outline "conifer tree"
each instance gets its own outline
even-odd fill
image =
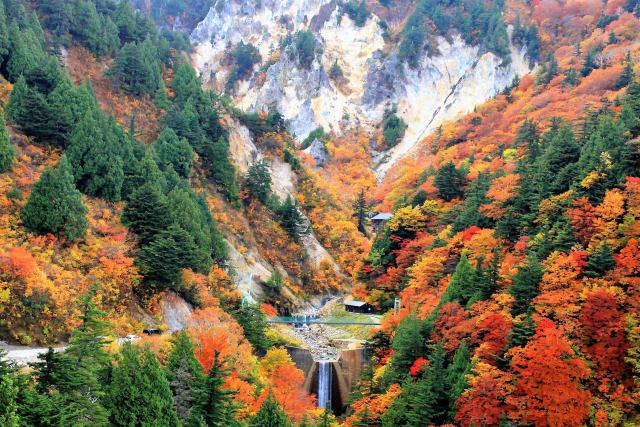
[[[394,352],[389,365],[385,373],[385,383],[390,384],[398,382],[407,374],[410,367],[418,357],[423,356],[426,348],[424,336],[422,335],[423,323],[416,315],[415,313],[411,313],[400,322],[396,331],[392,344],[392,348]]]
[[[616,81],[614,88],[616,89],[620,89],[629,85],[634,79],[633,64],[630,51],[627,51],[627,54],[625,58],[623,71]]]
[[[310,226],[305,218],[299,210],[297,202],[292,199],[290,195],[285,200],[277,209],[278,218],[280,223],[283,228],[293,239],[298,240],[307,235],[311,232]]]
[[[0,173],[3,173],[7,171],[11,168],[15,154],[15,148],[10,144],[9,136],[4,118],[4,114],[0,113]]]
[[[101,425],[107,425],[109,413],[103,404],[107,373],[111,358],[104,348],[105,338],[109,332],[110,324],[104,320],[107,315],[99,309],[94,301],[96,288],[91,288],[89,292],[79,298],[80,324],[72,333],[69,345],[64,354],[68,358],[71,367],[61,381],[59,387],[61,400],[57,408],[59,412],[57,416],[61,425],[76,425],[80,426]]]
[[[445,292],[441,298],[440,305],[455,301],[458,301],[461,305],[465,305],[469,300],[476,290],[477,282],[475,271],[469,262],[466,254],[463,254],[460,259],[456,267],[456,269]]]
[[[605,242],[602,242],[591,255],[589,255],[587,263],[587,268],[584,274],[588,277],[595,278],[604,276],[607,272],[616,266],[616,263],[609,245]]]
[[[293,427],[287,416],[270,392],[266,399],[263,403],[258,412],[250,421],[249,426],[252,427]]]
[[[449,407],[447,388],[447,371],[445,368],[445,352],[441,343],[437,343],[433,348],[429,357],[429,364],[423,377],[418,380],[415,392],[411,397],[411,402],[407,412],[408,426],[417,427],[431,424],[435,425],[439,425],[443,424],[447,415]]]
[[[180,139],[171,128],[166,128],[160,135],[157,140],[155,146],[159,161],[160,166],[165,168],[170,165],[181,177],[186,178],[190,176],[193,163],[193,150],[185,138]]]
[[[19,390],[10,376],[0,376],[0,424],[4,427],[17,427],[22,424],[19,416],[17,412],[18,407],[16,400]]]
[[[173,403],[168,381],[155,356],[149,349],[141,350],[127,342],[121,349],[119,361],[112,371],[108,393],[106,400],[111,413],[110,418],[112,425],[119,426],[141,425],[170,427],[179,425],[178,419],[172,407]]]
[[[145,278],[147,284],[158,290],[169,288],[179,290],[181,283],[181,271],[185,268],[194,268],[198,261],[197,256],[198,249],[189,233],[177,225],[173,224],[159,234],[147,245],[140,250],[138,258],[136,262]]]
[[[514,317],[528,312],[531,307],[531,302],[535,296],[539,294],[538,285],[542,278],[543,272],[542,267],[538,261],[534,256],[530,256],[526,264],[518,268],[517,273],[512,277],[513,283],[509,289],[509,293],[514,297],[514,302],[511,311]]]
[[[195,390],[200,387],[205,378],[202,366],[195,356],[194,351],[193,344],[187,332],[182,331],[177,334],[175,345],[169,355],[166,366],[167,378],[169,379],[174,398],[174,405],[177,415],[180,420],[185,421],[190,418],[191,410],[195,397]]]
[[[455,353],[452,361],[447,370],[447,385],[449,392],[449,419],[452,420],[455,413],[455,403],[458,398],[467,387],[467,381],[466,377],[470,372],[472,367],[470,353],[466,341],[463,340]]]
[[[536,325],[531,316],[531,312],[527,312],[522,319],[518,322],[514,322],[513,329],[510,336],[509,344],[509,348],[516,347],[524,347],[532,336],[534,335],[536,329]]]
[[[154,238],[157,235],[171,224],[171,211],[166,197],[153,185],[149,183],[135,190],[130,199],[123,209],[122,218],[123,223],[129,227],[133,232],[137,234],[141,245],[149,244]]]
[[[173,374],[173,378],[170,382],[171,389],[173,394],[173,406],[176,412],[178,419],[183,423],[190,419],[194,398],[194,389],[198,384],[189,370],[188,363],[185,359],[181,359],[177,368]]]
[[[545,151],[536,164],[537,170],[534,178],[538,191],[540,201],[551,194],[557,194],[567,190],[578,172],[573,164],[579,160],[581,148],[575,140],[571,126],[561,126],[557,131],[553,129],[546,135],[549,140],[548,146],[545,147]]]
[[[21,218],[25,226],[32,231],[38,233],[51,233],[59,236],[63,236],[72,241],[84,236],[87,225],[86,215],[87,210],[83,203],[80,192],[76,189],[68,160],[63,155],[55,169],[47,168],[33,187],[28,200],[21,213]]]
[[[271,187],[272,181],[268,165],[264,160],[260,160],[251,165],[248,170],[246,177],[245,186],[250,198],[257,200],[266,205],[271,194]]]
[[[364,235],[367,236],[367,226],[368,220],[367,216],[368,212],[368,206],[365,195],[365,189],[361,189],[352,205],[353,212],[352,216],[356,218],[358,230]]]
[[[438,189],[439,196],[445,201],[449,201],[461,195],[462,184],[462,180],[459,172],[452,161],[444,164],[437,172],[434,180],[434,184]]]
[[[235,392],[223,388],[227,371],[219,357],[219,353],[216,351],[213,364],[200,388],[196,390],[193,409],[191,415],[192,425],[194,420],[202,420],[207,427],[228,427],[239,426],[239,422],[234,418],[237,411],[237,406],[234,400]]]
[[[464,195],[464,201],[462,205],[462,212],[457,216],[453,225],[454,231],[462,231],[471,226],[477,226],[483,228],[489,228],[492,224],[491,220],[481,213],[480,206],[489,202],[486,196],[486,194],[491,184],[491,177],[489,173],[484,171],[479,173],[477,178],[469,185]]]
[[[268,326],[266,316],[258,305],[243,305],[231,313],[238,323],[243,327],[244,335],[258,354],[264,354],[272,345],[266,333],[268,330]]]
[[[119,201],[121,197],[121,192],[124,181],[124,167],[123,150],[128,141],[114,132],[115,123],[110,123],[106,120],[101,111],[97,110],[87,113],[72,133],[66,153],[71,164],[78,188],[87,195],[104,198],[109,201]]]

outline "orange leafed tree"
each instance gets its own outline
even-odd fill
[[[589,376],[589,370],[584,361],[578,358],[563,335],[563,330],[550,320],[542,319],[539,323],[535,336],[524,348],[514,348],[511,365],[517,380],[515,393],[506,399],[513,408],[510,413],[511,418],[519,422],[532,424],[538,427],[557,427],[582,426],[589,414],[591,397],[590,392],[582,388],[580,382]]]
[[[506,397],[512,393],[514,388],[512,375],[486,363],[480,362],[473,369],[474,376],[469,382],[469,389],[460,396],[456,403],[457,412],[455,416],[456,423],[464,427],[488,427],[498,425],[506,412],[510,409],[506,402]]]
[[[625,375],[626,365],[624,360],[627,350],[624,333],[624,313],[616,296],[606,290],[601,288],[589,294],[582,308],[579,319],[581,326],[585,353],[595,362],[597,368],[596,373],[599,377],[610,376],[619,380]]]

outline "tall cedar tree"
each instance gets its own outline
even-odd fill
[[[460,259],[456,267],[456,269],[445,292],[441,298],[440,305],[443,305],[447,303],[457,301],[464,306],[474,294],[479,283],[478,282],[475,271],[469,262],[466,254],[463,254]]]
[[[266,205],[271,194],[271,189],[272,181],[268,165],[264,160],[260,160],[249,167],[246,177],[245,184],[246,189],[250,198],[257,200]]]
[[[157,290],[170,289],[179,290],[181,286],[181,269],[192,268],[197,264],[197,248],[191,236],[179,226],[174,224],[158,234],[151,243],[143,247],[140,251],[136,262],[145,278],[146,283],[152,288]]]
[[[455,198],[460,196],[462,193],[462,180],[461,173],[456,168],[453,162],[451,161],[442,166],[437,172],[434,181],[435,186],[438,188],[438,194],[443,200],[450,201]]]
[[[538,286],[542,278],[543,270],[539,262],[534,256],[530,256],[527,263],[518,268],[517,272],[512,278],[513,283],[509,289],[509,293],[514,297],[514,301],[511,310],[513,317],[528,313],[531,309],[531,303],[534,297],[538,295],[539,291]]]
[[[455,353],[452,361],[447,370],[446,379],[449,392],[449,414],[448,412],[449,421],[452,421],[455,414],[455,402],[467,387],[467,376],[470,372],[472,367],[469,349],[465,340],[463,340]]]
[[[440,342],[432,349],[429,359],[429,364],[423,377],[418,380],[416,394],[412,396],[413,400],[412,405],[407,415],[410,425],[418,427],[428,424],[440,425],[444,423],[449,408],[448,399],[445,363],[446,352]]]
[[[33,187],[28,200],[21,213],[21,218],[25,226],[30,230],[37,233],[50,233],[65,237],[71,242],[84,236],[87,225],[86,215],[87,210],[82,201],[81,193],[76,189],[68,160],[63,155],[55,169],[47,168]]]
[[[284,412],[271,393],[269,393],[266,399],[263,403],[258,412],[251,420],[249,424],[250,427],[293,427],[287,416]]]
[[[109,413],[102,403],[105,396],[108,372],[111,361],[111,357],[104,347],[106,343],[104,337],[109,335],[110,324],[105,321],[106,313],[98,309],[94,300],[96,292],[95,288],[91,288],[90,292],[79,298],[80,324],[72,333],[69,345],[64,354],[69,360],[71,369],[66,370],[66,374],[62,382],[60,400],[56,406],[59,413],[57,417],[60,425],[76,425],[80,426],[107,425]]]
[[[171,212],[168,202],[166,198],[157,187],[150,183],[148,183],[134,191],[130,199],[123,209],[122,218],[123,223],[129,227],[131,231],[137,234],[140,244],[143,245],[149,244],[161,231],[166,229],[171,224]]]
[[[255,351],[259,354],[264,354],[272,345],[266,333],[268,329],[268,325],[266,320],[266,316],[259,306],[255,305],[243,305],[231,313],[238,323],[243,327],[244,335],[252,345]]]
[[[235,416],[238,408],[234,398],[235,392],[223,388],[228,371],[224,366],[216,350],[214,357],[214,361],[205,380],[196,391],[190,421],[190,425],[205,425],[209,427],[231,427],[240,425]]]
[[[356,219],[358,229],[363,235],[367,236],[368,210],[368,206],[365,195],[365,189],[361,189],[355,199],[352,205],[353,212],[352,216]]]
[[[0,112],[0,173],[3,173],[7,171],[11,168],[15,154],[15,150],[11,143],[10,144],[9,136],[4,117],[4,114]]]
[[[298,207],[297,201],[295,201],[288,195],[285,200],[277,209],[278,218],[281,226],[293,239],[298,240],[307,235],[311,232],[310,226],[306,218],[303,216]]]
[[[203,367],[194,355],[194,349],[193,344],[187,332],[182,331],[177,334],[176,342],[173,349],[169,355],[166,366],[166,371],[174,398],[174,406],[179,419],[184,422],[190,418],[191,410],[195,397],[195,391],[200,387],[205,378]]]
[[[426,349],[425,339],[422,334],[423,330],[423,322],[419,319],[415,313],[411,313],[401,321],[396,331],[392,344],[392,348],[394,352],[385,374],[385,384],[392,384],[398,382],[405,376],[409,369],[416,359],[423,356]]]
[[[171,166],[182,178],[189,178],[193,164],[193,149],[185,138],[179,138],[173,129],[167,127],[160,135],[156,141],[155,148],[158,158],[160,167],[164,169]]]
[[[155,356],[148,348],[142,350],[127,342],[121,349],[118,362],[111,372],[111,379],[106,400],[106,404],[110,411],[110,421],[113,426],[129,426],[134,425],[172,427],[180,425],[173,407],[172,394],[166,376]]]

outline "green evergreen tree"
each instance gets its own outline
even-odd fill
[[[531,312],[527,312],[519,321],[514,322],[513,327],[509,339],[509,348],[516,347],[524,347],[532,336],[534,335],[536,329],[536,325],[531,316]]]
[[[197,425],[202,422],[209,427],[231,427],[240,425],[235,417],[238,407],[234,400],[235,392],[223,388],[227,371],[219,357],[219,353],[217,351],[214,356],[214,362],[208,373],[207,377],[200,388],[196,390],[195,398],[191,416],[191,425]]]
[[[103,347],[106,343],[104,337],[108,335],[110,324],[104,320],[106,314],[98,309],[94,301],[96,290],[92,287],[89,292],[79,298],[80,324],[72,333],[69,345],[64,354],[68,359],[72,369],[65,370],[65,375],[58,387],[60,394],[56,406],[59,412],[56,417],[58,425],[90,426],[101,425],[107,425],[109,413],[102,403],[105,396],[105,384],[107,384],[107,373],[112,359]]]
[[[415,393],[411,395],[410,404],[407,413],[408,422],[407,426],[418,427],[431,424],[440,425],[444,423],[448,412],[449,406],[447,387],[447,371],[445,368],[445,359],[446,355],[442,344],[438,343],[432,349],[429,358],[429,363],[423,376],[417,382]]]
[[[174,223],[165,230],[160,232],[149,244],[141,248],[136,262],[148,285],[152,288],[158,290],[169,289],[179,290],[181,286],[181,271],[185,268],[193,268],[198,261],[198,249],[189,233]]]
[[[391,347],[394,352],[385,374],[384,383],[391,384],[398,382],[407,375],[409,369],[416,359],[424,355],[426,348],[425,339],[423,335],[423,322],[417,317],[415,313],[411,313],[400,322],[396,331]]]
[[[17,412],[18,408],[16,400],[19,390],[10,376],[0,376],[0,424],[4,427],[17,427],[22,424],[19,416]]]
[[[193,161],[193,150],[185,138],[180,139],[171,128],[166,128],[160,135],[157,140],[155,146],[156,152],[158,156],[160,166],[164,168],[171,166],[182,178],[190,178]]]
[[[628,51],[624,61],[624,66],[623,71],[616,81],[614,88],[616,89],[620,89],[629,85],[634,79],[633,64],[630,51]]]
[[[172,350],[169,354],[166,367],[167,377],[169,379],[174,398],[174,405],[178,418],[184,422],[190,418],[191,410],[195,397],[195,390],[200,387],[205,378],[203,367],[194,355],[194,351],[193,344],[187,332],[182,331],[177,334],[176,341]]]
[[[269,394],[267,398],[263,403],[258,412],[249,422],[249,427],[293,427],[287,416],[271,394]]]
[[[470,299],[477,289],[478,281],[474,269],[469,262],[466,254],[463,254],[460,259],[452,276],[449,284],[442,297],[439,306],[443,305],[447,303],[456,301],[464,306]]]
[[[489,202],[486,194],[490,187],[492,179],[489,173],[484,171],[479,173],[477,178],[469,185],[464,194],[463,203],[461,208],[461,212],[457,215],[453,225],[453,230],[456,232],[462,231],[472,226],[478,226],[482,228],[490,228],[493,222],[481,212],[480,207]]]
[[[157,51],[153,43],[150,39],[146,39],[143,43],[127,43],[120,49],[112,67],[108,73],[113,78],[115,83],[127,93],[138,96],[145,94],[154,94],[160,86],[160,68],[158,62]]]
[[[572,130],[570,126],[566,125],[558,128],[553,128],[545,135],[548,141],[545,151],[536,163],[536,171],[534,177],[535,185],[537,189],[538,196],[538,200],[542,200],[552,194],[558,194],[567,190],[577,174],[577,170],[574,164],[579,158],[581,149],[579,145],[576,141]]]
[[[123,152],[127,147],[128,140],[121,134],[116,133],[115,122],[109,123],[100,110],[88,112],[70,136],[69,145],[66,154],[71,164],[78,188],[85,194],[96,197],[101,197],[109,201],[117,201],[121,200],[121,194],[124,181],[124,165]]]
[[[37,382],[37,389],[39,393],[45,394],[50,393],[67,378],[71,375],[70,372],[73,367],[70,362],[70,359],[62,353],[56,352],[53,348],[49,347],[47,352],[38,355],[39,362],[30,363],[30,367],[34,370],[34,376]]]
[[[616,263],[610,247],[606,242],[602,242],[591,255],[589,255],[587,263],[587,268],[585,272],[585,276],[593,278],[603,277],[607,272],[615,267]]]
[[[280,293],[284,285],[284,281],[281,273],[280,272],[279,268],[274,268],[274,270],[270,277],[265,284],[270,289],[278,293]]]
[[[353,212],[352,217],[356,218],[357,224],[358,229],[363,235],[368,236],[367,230],[368,220],[368,216],[369,210],[365,195],[365,189],[361,189],[355,199],[352,205]]]
[[[259,306],[255,305],[243,305],[230,313],[243,329],[245,338],[252,344],[255,351],[259,354],[264,354],[273,344],[266,334],[269,328],[267,321],[266,316]]]
[[[531,308],[531,303],[534,297],[538,295],[539,291],[538,286],[542,278],[543,270],[541,265],[535,257],[530,256],[526,264],[519,267],[517,272],[512,278],[513,283],[509,289],[509,293],[514,297],[514,302],[511,311],[514,317],[522,314],[526,314]]]
[[[295,201],[288,195],[285,200],[281,205],[277,207],[277,214],[280,224],[283,228],[293,239],[298,240],[307,235],[311,232],[310,226],[306,218],[303,216],[298,207],[297,201]]]
[[[63,155],[55,169],[48,168],[43,172],[38,182],[34,185],[28,200],[21,213],[21,218],[26,228],[37,233],[49,233],[66,237],[70,242],[83,237],[87,226],[86,214],[87,210],[82,201],[81,194],[75,187],[70,165],[67,159]]]
[[[143,350],[128,343],[122,347],[117,365],[112,370],[108,394],[106,400],[111,413],[110,418],[111,424],[115,426],[129,426],[133,425],[148,426],[179,426],[179,421],[172,407],[173,403],[168,381],[155,356],[148,348]]]
[[[257,200],[266,205],[271,194],[271,187],[272,181],[268,165],[264,160],[260,160],[250,166],[246,175],[245,186],[251,199]]]
[[[157,235],[171,224],[171,212],[167,198],[152,184],[146,184],[134,191],[129,200],[123,209],[122,218],[123,223],[129,227],[137,236],[141,245],[149,244]]]
[[[0,111],[0,173],[3,173],[7,171],[11,168],[15,154],[15,150],[10,141],[4,116]]]
[[[467,387],[467,381],[466,377],[470,372],[472,367],[471,360],[471,356],[466,341],[462,341],[454,355],[452,362],[447,368],[446,380],[449,393],[449,411],[448,415],[449,421],[452,421],[455,414],[455,403],[460,396]]]
[[[455,198],[461,196],[462,186],[462,179],[459,172],[452,161],[450,161],[442,166],[437,172],[434,180],[434,184],[438,189],[439,196],[446,201],[450,201]]]
[[[189,370],[188,363],[185,359],[181,359],[177,368],[173,374],[173,380],[171,380],[170,384],[173,395],[173,406],[176,412],[178,418],[184,425],[191,417],[191,413],[194,400],[194,391],[199,383],[195,379]]]
[[[590,48],[585,56],[581,70],[581,75],[584,77],[588,76],[593,70],[597,68],[596,62],[596,58],[599,54],[598,50],[594,48]]]
[[[229,145],[225,137],[221,137],[214,142],[209,144],[206,155],[211,162],[211,167],[210,172],[213,179],[224,191],[227,197],[231,201],[236,201],[238,198],[238,190],[236,181],[234,168],[229,159]]]
[[[573,87],[577,86],[579,82],[577,70],[573,67],[571,67],[566,70],[565,75],[563,82],[562,82],[564,86]]]

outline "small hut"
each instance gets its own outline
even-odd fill
[[[362,313],[364,314],[372,312],[372,308],[367,302],[362,301],[353,300],[345,303],[345,311],[355,313]]]
[[[371,218],[371,222],[373,229],[373,231],[377,234],[388,221],[392,218],[392,214],[383,212],[379,213]]]

